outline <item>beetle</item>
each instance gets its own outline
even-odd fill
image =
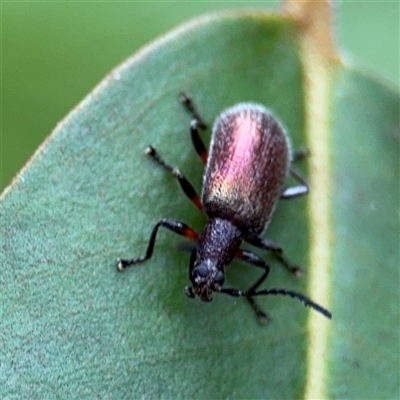
[[[267,227],[279,199],[291,199],[306,195],[309,191],[308,183],[292,166],[293,162],[305,156],[308,151],[302,150],[292,153],[288,137],[282,125],[270,110],[259,104],[251,103],[240,103],[224,111],[216,120],[213,126],[209,155],[200,135],[200,131],[206,129],[207,125],[199,113],[191,97],[185,93],[181,93],[181,102],[193,118],[190,124],[190,132],[193,145],[205,168],[201,198],[197,194],[194,188],[178,168],[174,168],[161,157],[154,147],[150,146],[146,149],[147,155],[176,178],[185,194],[199,210],[204,212],[208,219],[204,229],[200,235],[186,224],[175,219],[163,218],[153,227],[145,255],[130,259],[117,259],[117,267],[121,272],[130,266],[144,262],[152,256],[158,229],[162,227],[197,242],[197,246],[191,249],[189,268],[189,278],[192,285],[185,288],[185,294],[192,299],[197,296],[202,300],[208,302],[212,300],[214,293],[221,293],[235,297],[244,297],[250,304],[260,322],[268,321],[268,316],[258,305],[254,298],[258,296],[277,295],[287,295],[299,300],[328,318],[332,316],[330,312],[300,293],[285,289],[258,289],[268,276],[270,267],[261,257],[251,251],[240,248],[243,241],[256,247],[270,251],[289,271],[296,275],[300,275],[300,269],[289,262],[284,256],[282,248],[273,242],[260,236]],[[233,288],[224,288],[225,268],[235,257],[263,270],[262,276],[246,291]],[[289,175],[297,180],[298,186],[285,188],[285,183]]]

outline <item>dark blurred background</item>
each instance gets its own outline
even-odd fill
[[[111,2],[2,2],[2,41],[1,88],[2,92],[1,135],[1,172],[0,191],[6,186],[60,120],[112,69],[142,46],[177,25],[202,13],[225,9],[249,8],[278,9],[279,1],[253,2],[249,1],[229,2]],[[361,64],[379,73],[388,82],[399,86],[399,50],[400,2],[382,0],[377,2],[337,1],[336,30],[339,47]]]

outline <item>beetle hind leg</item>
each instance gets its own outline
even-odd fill
[[[296,186],[290,187],[285,189],[281,196],[281,199],[291,199],[304,196],[309,193],[309,185],[307,180],[298,172],[291,166],[289,171],[291,176],[301,184]],[[293,152],[292,156],[291,165],[298,161],[302,160],[305,158],[310,156],[310,153],[308,149],[304,147],[302,147]]]
[[[308,148],[304,147],[300,147],[299,149],[295,150],[292,154],[292,163],[294,163],[302,160],[310,156],[310,152]]]
[[[297,180],[300,184],[301,185],[290,187],[285,189],[281,196],[281,199],[291,199],[303,196],[309,193],[309,185],[306,179],[299,173],[294,169],[291,166],[290,171],[290,175]]]

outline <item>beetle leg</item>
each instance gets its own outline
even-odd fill
[[[271,252],[274,257],[285,267],[288,271],[297,276],[301,276],[302,272],[300,268],[292,263],[288,260],[284,256],[282,247],[268,239],[264,239],[257,236],[253,237],[244,237],[244,240],[254,246]]]
[[[207,125],[202,118],[193,102],[192,98],[191,98],[187,93],[183,92],[179,95],[182,103],[191,115],[193,118],[190,125],[190,130],[192,142],[195,149],[201,160],[204,165],[207,163],[208,153],[205,146],[203,141],[200,136],[199,129],[203,130],[207,128]]]
[[[197,120],[200,129],[206,129],[207,125],[203,119],[200,115],[194,103],[192,98],[185,92],[181,92],[180,95],[180,100],[181,102],[192,116],[194,118],[193,119]]]
[[[303,159],[310,156],[310,152],[308,148],[304,147],[301,147],[292,153],[292,163],[294,163]]]
[[[297,171],[292,168],[290,168],[290,173],[297,181],[301,183],[301,185],[296,186],[287,188],[283,193],[281,196],[281,199],[291,199],[303,196],[309,193],[309,185],[306,179],[300,175]]]
[[[147,249],[145,254],[139,257],[130,259],[117,259],[117,268],[121,271],[132,265],[138,264],[143,262],[148,259],[152,256],[155,243],[156,237],[159,227],[163,227],[172,231],[178,234],[186,237],[192,240],[197,241],[198,235],[194,230],[187,225],[179,221],[163,218],[155,225],[151,233]]]
[[[309,185],[306,179],[299,173],[291,167],[290,172],[291,176],[297,180],[301,185],[296,186],[287,188],[285,190],[281,196],[281,199],[291,199],[303,196],[309,193]],[[292,157],[292,164],[311,155],[308,149],[304,147],[302,147],[293,152]]]
[[[208,153],[202,140],[199,133],[199,122],[195,119],[191,121],[190,128],[191,136],[193,145],[203,164],[204,165],[206,165],[208,157]]]
[[[191,183],[187,179],[178,169],[173,167],[169,164],[165,162],[155,149],[154,147],[150,146],[146,149],[146,154],[148,155],[161,166],[168,171],[174,175],[178,180],[182,189],[186,195],[199,210],[202,211],[202,206],[201,201],[199,197]]]
[[[269,321],[269,317],[260,307],[254,299],[252,295],[256,290],[265,280],[269,274],[270,268],[262,258],[256,254],[247,250],[239,249],[237,253],[236,252],[236,257],[254,266],[264,269],[264,273],[262,275],[245,293],[246,293],[245,297],[256,314],[257,318],[260,323],[265,323]]]
[[[250,251],[243,249],[239,249],[236,254],[235,257],[254,266],[261,268],[269,272],[269,267],[261,257],[254,253]]]

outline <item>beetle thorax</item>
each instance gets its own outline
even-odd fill
[[[242,232],[231,222],[227,220],[219,218],[211,218],[206,225],[204,230],[200,236],[198,242],[198,255],[201,260],[211,260],[218,268],[223,267],[229,263],[235,256],[240,246],[242,239]]]
[[[211,218],[208,222],[198,241],[197,257],[189,273],[189,277],[193,286],[193,292],[206,302],[212,300],[212,293],[220,290],[224,282],[224,268],[235,256],[240,246],[242,238],[242,233],[236,226],[229,221],[218,218]]]

